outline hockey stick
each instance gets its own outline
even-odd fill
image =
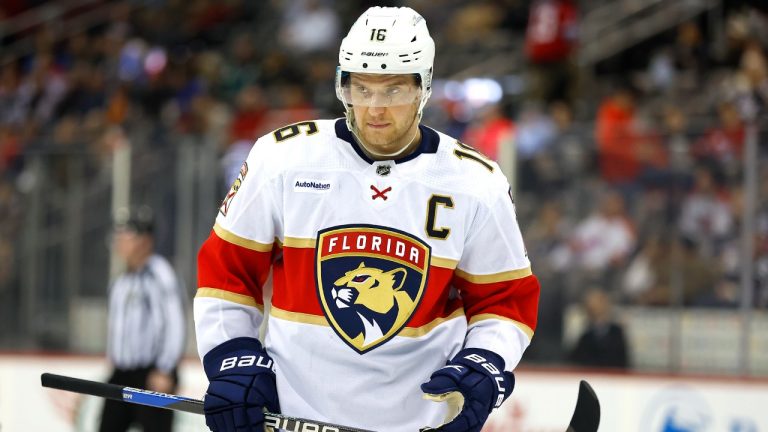
[[[93,381],[47,373],[42,373],[41,378],[42,386],[52,388],[111,399],[124,402],[199,414],[204,414],[203,401],[185,397],[146,390]],[[281,429],[285,430],[327,432],[374,432],[366,430],[277,414],[265,412],[265,427],[274,430]]]
[[[577,400],[571,420],[565,432],[597,432],[600,419],[600,408],[599,401],[593,389],[585,380],[581,380],[578,393]],[[442,427],[434,428],[427,427],[421,429],[420,432],[440,432]]]
[[[570,423],[566,432],[597,432],[599,426],[601,413],[599,401],[596,394],[591,386],[585,380],[581,380],[575,408]]]
[[[42,373],[41,378],[42,385],[46,387],[101,397],[125,402],[198,414],[203,414],[203,402],[200,400],[146,390],[58,375],[47,373]],[[597,432],[600,420],[600,406],[599,401],[593,389],[586,381],[581,380],[577,400],[572,418],[566,432]],[[273,413],[265,413],[265,425],[273,429],[281,428],[288,430],[311,430],[319,432],[373,432],[365,430],[287,416]]]

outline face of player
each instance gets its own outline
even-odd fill
[[[352,73],[350,77],[349,94],[349,100],[353,107],[357,135],[368,149],[379,154],[391,154],[399,151],[413,142],[418,130],[417,114],[420,98],[420,89],[413,75],[385,75]]]

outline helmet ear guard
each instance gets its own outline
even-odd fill
[[[342,91],[342,87],[344,84],[344,80],[349,79],[349,72],[343,72],[340,66],[337,66],[336,70],[335,79],[335,87],[336,97],[344,104],[345,108],[351,106],[344,100],[344,96]]]

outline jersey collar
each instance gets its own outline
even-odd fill
[[[409,161],[417,157],[423,153],[436,153],[439,142],[439,135],[432,129],[420,124],[419,127],[421,134],[421,141],[418,147],[411,153],[403,157],[394,160],[397,164]],[[337,137],[345,141],[350,144],[358,156],[370,164],[376,162],[367,156],[360,147],[347,127],[344,117],[335,121],[335,129]]]

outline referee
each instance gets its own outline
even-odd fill
[[[116,253],[125,263],[126,269],[109,288],[108,357],[114,370],[108,382],[120,385],[147,389],[165,393],[174,393],[178,384],[177,367],[184,351],[186,322],[185,310],[186,296],[173,269],[167,260],[154,252],[154,224],[151,210],[145,206],[118,218],[114,229],[113,246]],[[144,432],[166,432],[172,430],[173,411],[107,400],[103,409],[100,427],[100,432],[123,432],[133,425],[140,425]]]

